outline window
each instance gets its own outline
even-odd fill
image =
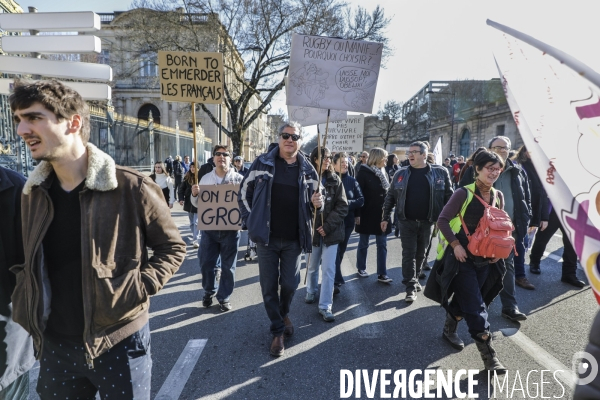
[[[110,51],[106,49],[102,49],[100,54],[98,56],[98,63],[100,64],[109,65],[110,59]]]
[[[497,125],[496,128],[496,136],[504,136],[505,129],[505,125]]]
[[[148,77],[153,76],[158,76],[158,72],[157,55],[156,53],[143,53],[140,58],[140,76]]]

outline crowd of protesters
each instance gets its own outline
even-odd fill
[[[377,281],[387,285],[393,284],[387,273],[388,236],[394,227],[402,247],[402,279],[408,304],[416,301],[418,291],[441,304],[446,312],[441,335],[458,351],[464,347],[456,327],[464,319],[487,370],[506,371],[493,346],[487,306],[499,295],[503,317],[515,322],[528,319],[518,308],[515,286],[535,290],[526,277],[524,252],[534,236],[529,273],[541,274],[540,261],[549,239],[561,226],[524,147],[511,158],[511,140],[504,136],[494,137],[465,161],[465,155],[449,154],[441,166],[434,163],[428,142],[411,142],[402,163],[397,155],[377,147],[354,156],[317,146],[309,155],[300,151],[304,137],[302,125],[288,121],[279,128],[277,142],[248,166],[225,145],[215,145],[210,159],[200,167],[188,155],[155,163],[150,176],[115,164],[112,158],[88,142],[90,133],[89,108],[78,93],[57,81],[17,82],[9,99],[18,133],[39,163],[27,179],[0,167],[0,202],[9,212],[0,225],[0,344],[0,390],[0,399],[26,399],[29,385],[26,372],[37,358],[41,361],[37,390],[41,398],[93,398],[99,391],[103,397],[149,399],[152,360],[150,355],[149,300],[175,274],[186,256],[186,244],[168,211],[177,201],[188,214],[191,236],[190,245],[197,249],[203,289],[202,304],[208,309],[216,298],[222,312],[231,311],[240,238],[240,230],[198,230],[199,190],[204,185],[239,185],[238,199],[242,225],[257,253],[260,289],[273,338],[268,352],[277,358],[285,353],[285,340],[294,334],[291,305],[300,282],[301,254],[306,254],[308,276],[305,303],[318,303],[317,311],[326,322],[334,322],[333,298],[345,281],[340,267],[352,233],[358,233],[356,276],[368,279],[367,253],[372,235],[375,239]],[[504,210],[514,225],[515,249],[505,258],[480,257],[469,251],[469,237],[488,205]],[[578,288],[586,285],[576,275],[577,257],[563,230],[564,247],[562,281]],[[432,240],[439,228],[438,254],[432,269],[426,260]],[[424,289],[420,282],[426,269],[432,270]]]

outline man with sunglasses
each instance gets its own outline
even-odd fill
[[[505,164],[504,170],[493,186],[504,194],[504,209],[510,217],[515,227],[513,233],[516,243],[516,248],[522,258],[522,264],[520,268],[516,265],[514,250],[506,260],[505,258],[506,272],[503,281],[503,290],[499,293],[502,305],[502,316],[514,322],[526,320],[526,315],[519,310],[516,298],[515,282],[525,289],[534,289],[533,285],[526,279],[524,267],[524,250],[523,241],[528,229],[530,219],[532,215],[529,185],[528,180],[522,169],[515,165],[508,157],[511,147],[511,142],[509,138],[504,136],[496,136],[490,140],[488,148],[500,156]]]
[[[238,173],[244,176],[248,173],[249,169],[245,167],[244,166],[244,160],[242,156],[236,156],[234,159],[234,165]]]
[[[324,200],[318,190],[318,177],[308,158],[299,152],[302,142],[302,127],[296,122],[286,122],[280,127],[278,143],[269,151],[261,155],[254,161],[241,185],[239,196],[239,200],[243,229],[247,228],[250,239],[257,244],[257,249],[261,289],[265,308],[271,323],[270,329],[273,337],[269,353],[276,357],[284,354],[284,336],[289,337],[293,335],[294,328],[289,316],[290,306],[300,280],[300,260],[301,252],[310,253],[312,249],[312,220],[313,210],[320,212]]]
[[[240,235],[240,230],[211,230],[202,232],[198,254],[202,277],[202,284],[204,291],[203,306],[207,308],[213,304],[213,297],[216,297],[222,311],[226,312],[232,309],[230,299],[235,283],[235,273]],[[198,184],[205,185],[240,184],[243,178],[231,165],[231,153],[226,146],[217,144],[213,149],[213,160],[215,167],[211,172],[203,176]],[[199,189],[198,185],[192,185],[191,205],[198,208],[198,197]],[[220,258],[221,278],[217,279],[217,267]]]
[[[418,280],[428,244],[432,233],[432,229],[445,205],[453,194],[453,189],[447,169],[442,166],[427,163],[428,146],[424,142],[417,141],[410,144],[407,154],[410,166],[401,168],[394,176],[384,202],[381,226],[382,231],[386,231],[392,209],[396,208],[396,220],[399,228],[402,247],[402,267],[403,283],[406,287],[406,294],[405,301],[411,303],[417,299],[416,292],[423,290]]]
[[[363,151],[360,155],[355,167],[355,172],[354,170],[355,175],[359,173],[358,172],[360,168],[363,164],[366,165],[367,163],[368,158],[369,154],[367,151]]]

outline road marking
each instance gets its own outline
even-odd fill
[[[545,251],[547,252],[544,252],[544,256],[548,258],[552,259],[558,262],[562,262],[563,260],[561,256],[558,256],[549,252]]]
[[[196,400],[205,400],[225,398],[230,396],[240,389],[244,387],[262,380],[261,376],[250,379],[243,383],[231,386],[219,392],[204,396]]]
[[[374,314],[375,308],[372,304],[366,292],[362,286],[358,281],[351,284],[350,285],[348,280],[345,286],[344,291],[349,293],[348,297],[354,300],[355,303],[361,305],[361,307],[357,307],[347,310],[348,313],[359,319],[363,317],[367,317]],[[380,323],[367,323],[361,324],[355,329],[361,339],[376,339],[383,336],[383,329]],[[356,277],[356,268],[351,265],[348,259],[349,255],[346,253],[341,262],[341,268],[345,276],[353,273]],[[357,280],[366,278],[355,277]]]
[[[557,359],[524,334],[515,328],[500,329],[500,330],[504,336],[510,339],[526,353],[534,359],[539,364],[546,369],[553,371],[557,371],[556,376],[564,383],[572,389],[577,382],[577,378],[571,369],[567,367]]]
[[[189,341],[163,384],[155,399],[156,400],[177,400],[184,388],[207,342],[207,339],[194,339]]]

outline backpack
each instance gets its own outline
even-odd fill
[[[515,255],[518,255],[515,246],[515,240],[512,236],[512,232],[515,228],[508,214],[503,210],[488,204],[479,196],[469,189],[467,189],[484,205],[485,209],[474,233],[471,235],[467,228],[463,218],[459,215],[462,225],[469,242],[468,249],[473,255],[492,259],[499,258],[504,259],[508,257],[513,249],[515,250]]]

